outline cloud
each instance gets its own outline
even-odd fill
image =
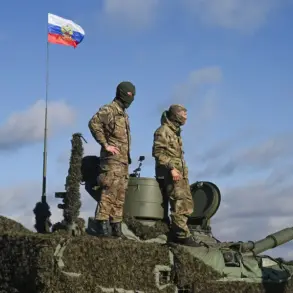
[[[201,107],[198,104],[199,101],[204,102],[203,108],[201,108],[200,114],[206,116],[211,116],[211,109],[213,109],[215,105],[213,104],[216,99],[216,93],[214,89],[214,85],[221,83],[223,78],[223,74],[221,68],[217,66],[208,66],[202,68],[191,70],[183,81],[175,85],[172,90],[171,97],[171,101],[169,98],[162,102],[157,104],[157,109],[160,114],[164,110],[170,106],[170,104],[177,103],[187,105],[192,105],[194,102],[198,105],[197,108]]]
[[[112,26],[116,29],[125,29],[138,30],[150,28],[159,20],[167,18],[172,19],[174,10],[178,13],[183,6],[183,12],[182,16],[185,18],[186,14],[190,16],[192,20],[200,21],[203,25],[219,27],[226,29],[232,29],[247,33],[254,32],[264,26],[272,15],[276,13],[278,9],[283,8],[290,3],[290,0],[278,1],[280,0],[260,0],[256,1],[252,0],[181,0],[171,3],[161,0],[150,0],[146,1],[140,0],[126,0],[122,1],[116,0],[103,0],[102,8],[99,14],[99,20],[108,27]]]
[[[182,104],[188,109],[188,120],[183,132],[184,140],[186,146],[192,144],[194,140],[195,128],[197,137],[201,136],[209,126],[209,124],[217,118],[220,112],[218,105],[220,94],[219,87],[223,80],[223,73],[220,67],[216,66],[208,66],[190,71],[185,80],[178,84],[174,88],[172,101],[166,101],[164,108],[168,108],[171,103],[177,103]],[[160,112],[162,112],[162,108],[161,106]]]
[[[202,162],[205,162],[205,166],[197,173],[197,177],[214,176],[230,176],[236,173],[248,171],[248,172],[262,170],[266,169],[267,170],[288,164],[290,165],[290,159],[293,154],[293,132],[289,133],[279,134],[261,141],[255,142],[255,145],[233,149],[228,142],[223,142],[218,147],[218,145],[206,151],[202,156]],[[284,174],[281,176],[285,176],[289,174]]]
[[[228,29],[234,29],[248,32],[254,31],[265,25],[270,15],[285,1],[273,0],[220,0],[222,1],[214,0],[183,0],[187,10],[194,15],[203,23],[209,25],[217,26]]]
[[[111,25],[121,28],[126,28],[125,27],[133,29],[144,29],[150,27],[154,22],[156,18],[157,14],[158,7],[160,4],[160,0],[150,0],[146,1],[142,0],[126,0],[122,1],[118,0],[104,0],[101,15],[104,21]]]
[[[185,81],[175,86],[173,99],[179,101],[189,101],[193,99],[198,93],[201,87],[208,85],[212,85],[218,83],[222,81],[223,75],[220,67],[216,66],[209,66],[211,67],[206,67],[194,70],[189,73]]]
[[[197,86],[206,84],[215,83],[221,81],[222,77],[222,73],[220,68],[217,66],[210,66],[212,67],[207,67],[192,71],[189,75],[188,79],[187,84],[193,86]]]
[[[23,146],[42,141],[44,134],[44,119],[45,103],[43,100],[39,100],[29,108],[22,111],[15,112],[9,117],[5,123],[0,126],[0,150],[14,150]],[[75,111],[67,104],[63,101],[48,102],[48,136],[54,134],[64,127],[70,126],[75,120]]]

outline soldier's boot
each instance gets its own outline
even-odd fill
[[[121,222],[116,222],[118,223],[111,223],[112,231],[112,236],[114,237],[121,238],[123,236],[121,226]]]
[[[96,220],[97,226],[97,236],[102,237],[109,237],[110,235],[108,227],[108,221],[104,220]]]
[[[186,246],[196,247],[200,247],[203,245],[192,236],[190,236],[186,238],[176,238],[174,242],[178,244],[180,244]]]

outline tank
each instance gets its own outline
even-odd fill
[[[48,223],[50,215],[50,206],[43,200],[36,206],[47,205],[42,208],[35,209],[37,233],[29,230],[13,220],[0,216],[0,292],[23,293],[70,293],[74,292],[93,293],[109,292],[140,293],[226,293],[230,292],[251,293],[265,292],[278,293],[293,293],[293,263],[265,255],[266,251],[293,240],[293,227],[286,228],[259,240],[245,242],[239,241],[235,242],[221,241],[213,236],[211,218],[220,210],[221,198],[220,188],[214,183],[209,181],[199,181],[192,183],[190,187],[195,206],[188,220],[188,224],[192,233],[200,245],[199,247],[189,247],[172,243],[170,239],[169,223],[166,218],[166,209],[168,215],[168,207],[156,179],[140,176],[143,157],[139,158],[139,167],[130,174],[128,191],[126,197],[122,230],[124,235],[122,239],[96,237],[94,232],[95,220],[90,217],[86,228],[84,219],[79,215],[80,201],[80,186],[84,187],[95,200],[99,202],[99,187],[96,180],[99,172],[99,158],[94,156],[84,157],[81,137],[75,134],[72,140],[72,149],[69,168],[64,191],[56,192],[55,197],[64,201],[57,206],[63,210],[63,221],[53,224],[50,231],[44,228],[44,223]]]

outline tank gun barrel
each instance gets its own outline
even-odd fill
[[[255,242],[251,241],[246,242],[241,244],[243,253],[245,251],[252,251],[256,254],[259,254],[265,251],[276,247],[286,243],[292,240],[293,240],[293,227],[289,228],[286,228],[275,233],[268,235],[267,237]]]

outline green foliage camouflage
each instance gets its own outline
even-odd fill
[[[171,249],[174,255],[176,260],[174,263],[174,277],[176,280],[176,284],[180,287],[184,287],[194,283],[198,284],[202,282],[203,275],[206,280],[213,281],[223,277],[220,273],[216,271],[211,267],[207,266],[202,262],[196,259],[186,252],[182,247],[178,245],[174,245]],[[200,274],[197,272],[201,272]]]
[[[130,215],[124,215],[124,222],[133,233],[142,240],[147,240],[155,238],[161,235],[168,235],[169,231],[169,226],[166,222],[162,221],[156,221],[156,223],[152,226],[148,226],[144,225],[140,222],[134,218],[129,216]]]
[[[184,251],[181,246],[169,247],[165,244],[139,242],[131,240],[126,240],[99,238],[87,235],[73,237],[67,234],[52,233],[51,235],[34,233],[26,229],[21,224],[1,216],[1,227],[7,227],[0,230],[0,292],[60,293],[81,292],[85,293],[100,292],[113,292],[114,288],[129,290],[133,292],[160,292],[167,293],[176,292],[174,288],[186,288],[193,284],[193,291],[179,290],[178,292],[226,293],[231,292],[260,293],[286,293],[293,292],[293,285],[291,281],[286,284],[273,284],[269,285],[241,282],[216,282],[217,279],[223,277],[219,273]],[[170,285],[160,290],[156,287],[154,271],[158,265],[164,267],[170,267]],[[174,257],[174,265],[170,259],[170,250]],[[164,285],[163,277],[160,284]],[[119,290],[115,292],[127,292]]]
[[[68,175],[66,181],[65,187],[67,195],[64,199],[65,209],[64,207],[63,213],[64,219],[66,223],[71,224],[77,222],[81,205],[80,194],[80,183],[82,179],[81,168],[81,164],[84,150],[81,138],[83,136],[79,133],[74,133],[71,141],[72,147],[69,168]]]
[[[58,232],[62,234],[66,232],[76,234],[81,234],[84,232],[84,228],[85,224],[83,219],[79,218],[80,209],[81,205],[80,194],[80,184],[83,179],[82,176],[82,162],[84,150],[82,140],[83,138],[81,133],[75,133],[72,137],[71,144],[72,144],[70,160],[69,165],[68,176],[66,177],[65,190],[66,190],[63,196],[63,204],[58,206],[63,209],[63,214],[64,220],[55,224],[52,228],[52,232],[60,231]]]
[[[37,232],[40,233],[50,233],[50,229],[52,225],[50,218],[51,215],[50,208],[49,204],[46,201],[46,197],[42,197],[42,199],[39,203],[38,201],[33,211],[35,215],[35,224],[34,226]]]
[[[69,235],[61,235],[54,233],[49,236],[24,231],[17,234],[1,233],[0,240],[1,249],[0,253],[1,269],[0,277],[1,289],[18,290],[14,292],[46,293],[93,292],[106,292],[104,288],[121,288],[129,290],[139,290],[147,292],[173,292],[168,290],[160,291],[156,289],[153,271],[156,265],[169,265],[169,252],[166,246],[150,243],[139,243],[129,240],[106,239],[89,236],[81,236],[73,237]],[[61,251],[63,244],[65,249],[62,255]],[[146,278],[149,274],[150,278]]]
[[[19,223],[12,219],[2,216],[0,216],[0,234],[11,233],[24,233],[31,234],[34,233],[23,226],[23,225]]]

